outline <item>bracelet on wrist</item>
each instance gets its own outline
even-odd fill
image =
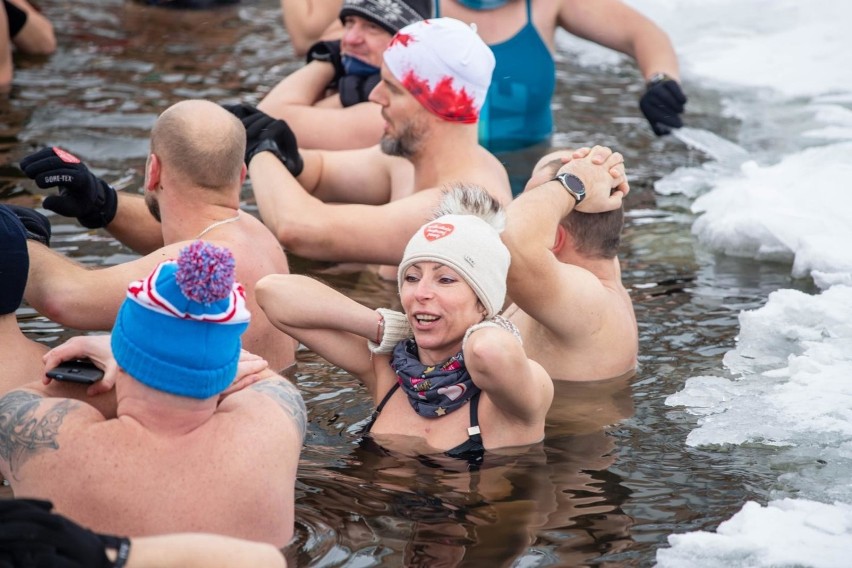
[[[375,343],[380,344],[382,340],[384,333],[384,319],[383,315],[379,312],[378,315],[378,319],[377,326]]]

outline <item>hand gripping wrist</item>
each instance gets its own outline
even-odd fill
[[[286,156],[281,152],[281,148],[274,139],[266,138],[261,140],[251,152],[246,162],[248,164],[254,156],[262,152],[267,151],[275,155],[278,159],[288,170],[294,177],[298,177],[302,172],[304,165],[300,154],[296,153],[295,156]]]
[[[466,342],[471,334],[478,330],[488,327],[495,327],[504,329],[508,331],[523,345],[523,341],[519,331],[516,325],[505,317],[498,315],[490,319],[481,322],[469,327],[465,333],[462,344],[462,351],[464,349]]]
[[[378,343],[368,339],[368,346],[371,352],[375,354],[390,354],[398,343],[413,336],[413,334],[405,314],[392,310],[383,308],[379,308],[375,311],[378,312],[382,318],[383,324],[383,332]]]
[[[268,151],[275,155],[294,177],[298,177],[303,169],[303,162],[298,147],[298,143],[294,134],[285,121],[273,118],[259,111],[242,120],[246,130],[247,143],[246,148],[246,165],[250,164],[253,157],[260,152]]]

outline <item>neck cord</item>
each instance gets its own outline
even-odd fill
[[[208,226],[197,235],[194,239],[195,240],[199,239],[210,231],[219,226],[232,222],[237,221],[240,217],[240,210],[234,217],[228,218],[214,222]]]

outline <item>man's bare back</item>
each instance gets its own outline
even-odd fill
[[[265,383],[259,383],[252,389],[229,396],[206,422],[183,434],[159,429],[122,412],[120,403],[119,418],[108,420],[85,403],[63,399],[45,399],[25,391],[15,391],[12,396],[28,400],[26,415],[44,424],[37,442],[25,448],[24,433],[15,447],[18,458],[10,474],[16,496],[50,497],[59,512],[96,531],[137,536],[190,531],[215,533],[261,541],[283,546],[293,534],[293,489],[301,439],[278,404],[257,390]]]

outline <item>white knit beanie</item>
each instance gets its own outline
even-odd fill
[[[498,231],[489,223],[476,215],[464,214],[452,214],[442,216],[422,226],[409,241],[398,269],[398,283],[401,289],[406,269],[417,262],[438,262],[455,270],[471,287],[487,311],[486,318],[491,318],[501,311],[506,296],[506,282],[510,261],[510,254],[500,238]]]

